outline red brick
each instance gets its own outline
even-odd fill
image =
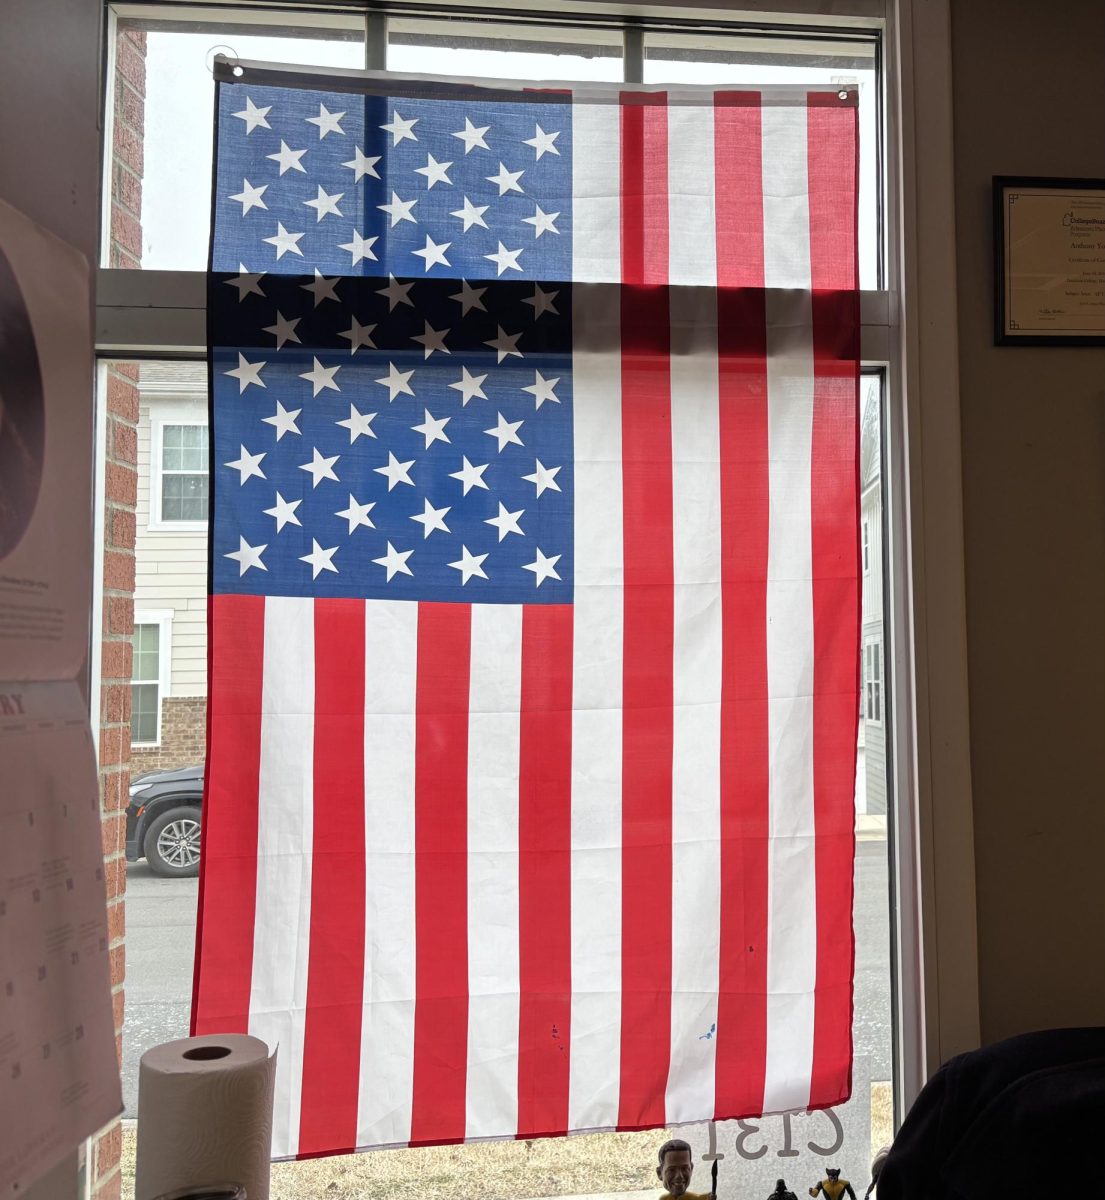
[[[137,498],[137,473],[135,468],[109,462],[106,466],[105,483],[105,493],[108,500],[117,504],[133,508]]]
[[[120,899],[108,906],[107,913],[107,919],[109,944],[121,943],[125,936],[125,903]],[[122,949],[121,945],[117,948]]]
[[[137,431],[135,425],[114,418],[110,423],[112,431],[112,455],[118,463],[137,464]]]
[[[122,683],[104,684],[102,690],[101,719],[104,725],[118,725],[129,724],[131,717],[131,703],[132,697],[130,685]],[[117,803],[110,807],[118,807]]]
[[[132,643],[128,640],[105,640],[102,646],[101,675],[104,682],[113,681],[121,681],[130,682],[132,671]]]
[[[95,1178],[99,1178],[111,1172],[120,1162],[122,1145],[121,1128],[120,1122],[116,1121],[105,1131],[97,1139],[95,1147]]]
[[[112,371],[136,384],[140,381],[140,365],[134,362],[120,361],[114,361],[111,365]]]
[[[125,1011],[125,990],[120,988],[114,992],[112,997],[114,1028],[116,1032],[122,1031]]]
[[[144,175],[144,150],[142,137],[121,123],[116,123],[114,127],[113,142],[113,153],[117,161],[124,164],[140,178]]]
[[[113,983],[117,980],[122,981],[125,977],[125,947],[120,944],[112,947],[109,952],[109,956],[111,979]]]
[[[117,39],[116,46],[116,72],[141,95],[145,95],[146,68],[145,55],[135,44],[124,36]]]
[[[115,1171],[113,1174],[93,1185],[92,1194],[92,1200],[121,1200],[122,1192],[122,1179],[120,1171]]]
[[[122,1071],[123,1053],[123,1036],[121,1032],[116,1035],[116,1048],[117,1062],[119,1070]]]
[[[118,205],[112,207],[111,218],[111,237],[124,248],[136,255],[142,255],[142,230],[140,221]]]
[[[134,616],[134,602],[132,598],[121,596],[112,596],[107,598],[106,613],[106,632],[130,638],[133,632]]]
[[[116,547],[124,550],[133,551],[135,546],[136,520],[134,512],[117,509],[111,512],[110,537],[110,543]]]
[[[125,895],[126,885],[126,860],[122,858],[117,858],[105,863],[104,872],[108,899]]]
[[[103,817],[101,827],[102,853],[105,859],[121,853],[125,845],[125,819],[122,813],[112,813]]]
[[[100,733],[99,754],[100,766],[104,768],[113,767],[129,767],[130,757],[130,724],[118,725],[102,725]]]
[[[128,40],[132,42],[142,55],[145,56],[147,47],[147,35],[145,30],[131,29],[126,29],[124,34]]]
[[[104,554],[104,587],[111,590],[125,592],[133,592],[135,581],[135,559],[132,551],[108,550]]]
[[[142,180],[136,176],[121,163],[117,161],[115,165],[115,185],[112,199],[137,216],[141,217],[142,185]]]
[[[144,133],[144,97],[139,94],[123,79],[117,77],[116,88],[116,97],[115,118],[116,122],[121,121],[140,135]]]
[[[115,367],[119,374],[111,373],[108,378],[108,409],[111,414],[121,417],[133,424],[137,423],[139,416],[139,391],[135,383],[131,379],[124,377],[126,371],[133,370],[135,380],[137,376],[137,368],[125,363]]]

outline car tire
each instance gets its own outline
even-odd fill
[[[152,871],[159,876],[177,878],[198,876],[200,848],[200,810],[193,806],[179,806],[161,813],[154,819],[144,837],[143,848],[146,859]]]

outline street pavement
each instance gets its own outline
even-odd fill
[[[188,1034],[197,891],[197,879],[159,879],[144,862],[128,865],[127,889],[126,988],[123,1077],[125,1116],[137,1116],[138,1061],[146,1048]],[[844,1167],[855,1183],[868,1162],[871,1082],[890,1080],[891,1054],[886,841],[861,839],[857,849],[855,914],[857,954],[854,1030],[856,1063],[853,1100],[842,1117],[846,1135]],[[770,1140],[770,1151],[757,1160],[745,1160],[735,1153],[736,1125],[717,1127],[718,1150],[727,1154],[719,1178],[733,1178],[740,1165],[743,1195],[756,1195],[745,1186],[770,1175],[770,1185],[761,1189],[765,1198],[774,1186],[777,1157],[786,1144],[780,1120],[776,1117],[766,1139],[749,1138],[742,1148],[751,1155]],[[806,1166],[808,1140],[832,1145],[832,1131],[823,1116],[793,1119],[793,1141],[803,1152],[802,1167]],[[693,1127],[695,1148],[706,1148],[706,1127]],[[815,1164],[839,1164],[818,1158]]]

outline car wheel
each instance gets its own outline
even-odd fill
[[[189,805],[168,810],[155,818],[145,836],[144,849],[146,859],[155,874],[165,877],[189,877],[198,875],[200,856],[200,823],[199,810]]]

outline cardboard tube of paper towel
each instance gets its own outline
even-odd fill
[[[140,1059],[135,1200],[152,1200],[160,1195],[194,1185],[234,1183],[245,1186],[248,1200],[268,1200],[273,1101],[276,1053],[270,1054],[265,1043],[249,1035],[229,1034],[180,1039],[151,1048]]]

